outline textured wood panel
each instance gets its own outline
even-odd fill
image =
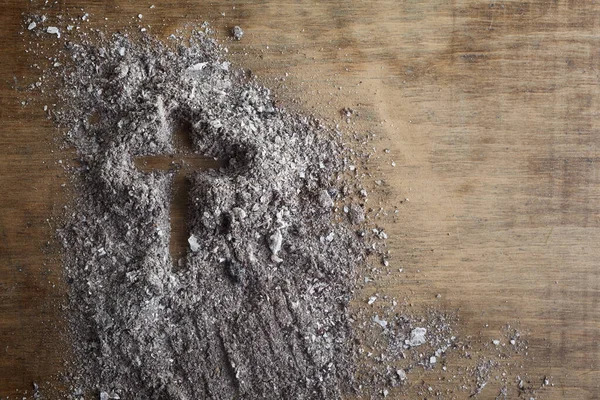
[[[529,357],[522,363],[530,376],[552,375],[556,388],[540,391],[540,399],[600,399],[600,275],[598,242],[600,238],[599,107],[600,5],[587,1],[397,1],[185,1],[155,2],[156,8],[149,10],[150,1],[60,1],[55,12],[85,6],[92,16],[90,24],[109,25],[142,13],[151,30],[163,36],[188,20],[210,20],[221,37],[235,23],[246,29],[244,41],[229,44],[238,63],[264,78],[289,75],[276,91],[285,103],[298,96],[298,105],[336,122],[342,106],[358,110],[357,122],[378,135],[376,147],[382,156],[370,164],[374,175],[384,179],[383,196],[386,208],[399,207],[397,223],[387,225],[394,265],[406,271],[377,281],[378,292],[410,299],[416,308],[460,309],[459,333],[491,340],[508,323],[521,327],[530,342]],[[11,395],[47,380],[61,368],[62,345],[56,332],[57,314],[54,305],[61,297],[59,257],[55,248],[48,245],[55,222],[46,220],[64,203],[61,172],[55,161],[62,156],[50,152],[53,129],[40,112],[21,108],[12,84],[31,74],[26,67],[34,61],[24,54],[20,27],[21,13],[36,8],[30,1],[2,0],[0,47],[0,208],[0,395]],[[437,374],[424,375],[424,383],[437,381]],[[481,395],[486,399],[498,394],[489,389]]]

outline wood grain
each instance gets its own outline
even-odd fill
[[[375,291],[410,300],[415,309],[459,310],[461,335],[481,338],[482,343],[496,337],[507,323],[525,331],[530,344],[528,357],[518,362],[530,377],[552,376],[556,387],[539,391],[540,399],[600,399],[600,276],[598,243],[600,239],[599,107],[600,5],[586,1],[383,0],[379,1],[171,1],[150,10],[148,1],[113,0],[84,2],[60,1],[53,12],[63,12],[85,6],[93,24],[114,28],[142,13],[152,32],[164,36],[191,20],[210,20],[221,37],[235,24],[247,31],[242,42],[228,42],[237,64],[253,70],[262,80],[288,75],[276,91],[283,104],[293,104],[352,129],[337,114],[344,106],[358,110],[356,129],[377,134],[376,147],[381,156],[370,163],[370,171],[385,182],[380,192],[386,208],[398,207],[397,223],[387,225],[393,266],[406,271],[378,281],[359,296]],[[22,108],[12,85],[34,79],[28,67],[33,61],[23,50],[20,15],[36,8],[29,2],[2,0],[0,41],[0,180],[0,350],[0,396],[14,396],[37,382],[50,381],[61,368],[64,348],[56,329],[61,325],[56,306],[62,298],[60,257],[51,241],[55,222],[50,219],[64,205],[63,175],[56,161],[65,155],[50,152],[54,130],[41,111]],[[434,372],[421,376],[425,386],[441,377]],[[491,386],[480,398],[493,398],[497,394]]]

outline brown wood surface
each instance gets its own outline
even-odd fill
[[[600,86],[600,4],[589,1],[480,1],[474,0],[282,1],[72,1],[60,0],[49,13],[77,12],[82,7],[92,15],[90,25],[116,27],[142,13],[152,33],[165,36],[188,21],[209,20],[220,36],[237,23],[247,32],[241,42],[228,42],[238,65],[250,68],[263,79],[289,75],[276,92],[284,102],[298,96],[298,106],[335,122],[342,107],[350,107],[358,111],[358,126],[379,135],[375,145],[381,157],[370,164],[375,178],[385,180],[381,188],[386,208],[400,208],[396,223],[387,225],[393,265],[405,271],[377,281],[374,291],[409,299],[415,309],[459,310],[459,334],[491,341],[507,323],[520,328],[530,343],[528,356],[521,362],[523,372],[533,377],[551,376],[556,387],[539,391],[539,399],[600,399],[600,250],[600,171],[598,165]],[[36,11],[35,1],[0,0],[0,352],[0,396],[13,396],[31,388],[32,382],[52,381],[61,368],[66,347],[57,332],[62,323],[56,306],[62,298],[60,255],[52,239],[56,216],[67,198],[61,184],[68,182],[56,161],[70,155],[51,151],[56,132],[41,110],[19,106],[23,95],[12,89],[35,79],[29,67],[38,60],[25,53],[20,13]],[[423,385],[438,381],[438,372],[423,375]],[[480,398],[492,398],[498,393],[489,388]]]

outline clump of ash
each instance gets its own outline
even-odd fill
[[[245,398],[335,399],[352,390],[354,373],[354,344],[348,309],[353,291],[357,266],[365,261],[367,250],[360,227],[364,219],[362,204],[352,201],[345,174],[348,152],[341,143],[341,134],[310,117],[287,111],[274,103],[269,91],[223,60],[220,46],[202,31],[194,31],[189,38],[162,42],[145,35],[135,40],[125,35],[89,37],[84,35],[63,38],[58,88],[59,106],[51,112],[60,127],[66,131],[66,142],[76,150],[79,165],[72,168],[77,196],[60,233],[64,246],[64,258],[69,291],[68,311],[75,356],[71,381],[76,395],[94,393],[102,398],[154,399]],[[173,260],[169,252],[171,228],[170,209],[174,171],[143,171],[136,167],[135,157],[174,153],[174,127],[187,125],[194,153],[221,160],[222,167],[189,173],[188,216],[189,246],[184,258]],[[354,210],[350,215],[337,211],[342,204]]]

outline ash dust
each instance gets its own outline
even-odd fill
[[[68,399],[282,399],[393,398],[397,395],[460,398],[479,395],[490,379],[533,395],[538,388],[534,380],[493,375],[507,364],[482,350],[472,357],[473,340],[459,337],[457,313],[432,310],[418,316],[402,302],[375,294],[354,312],[351,307],[379,276],[391,272],[390,253],[386,248],[387,232],[376,223],[388,224],[394,219],[382,207],[368,206],[370,191],[381,191],[382,180],[365,170],[373,155],[367,150],[375,135],[357,132],[349,133],[278,105],[269,89],[229,62],[223,47],[211,37],[211,27],[200,23],[185,35],[173,35],[164,43],[147,34],[115,34],[83,28],[90,15],[50,22],[44,15],[27,16],[23,23],[32,54],[43,51],[30,44],[52,40],[60,43],[41,79],[29,87],[48,100],[53,80],[59,105],[43,108],[64,133],[64,144],[75,149],[77,162],[66,165],[76,193],[58,235],[63,244],[65,276],[69,289],[66,309],[74,355],[67,366]],[[174,128],[186,124],[195,153],[221,161],[222,168],[199,170],[189,174],[188,215],[189,248],[182,259],[172,259],[169,249],[171,226],[169,213],[173,191],[174,171],[142,171],[135,166],[135,157],[175,154]],[[413,374],[434,370],[451,374],[439,390],[435,383],[413,382]],[[450,352],[469,360],[471,366],[454,371],[446,357]],[[527,351],[523,339],[512,334],[511,355]],[[361,114],[346,108],[341,113],[348,124]],[[242,41],[243,30],[237,26],[230,34]],[[374,179],[367,192],[365,179]]]
[[[91,388],[111,396],[140,399],[249,398],[335,398],[351,389],[353,372],[351,331],[347,312],[358,264],[364,260],[364,245],[349,223],[332,222],[335,201],[340,201],[345,154],[339,143],[339,133],[322,127],[318,121],[277,108],[267,89],[254,83],[220,57],[220,47],[202,31],[194,31],[187,45],[168,46],[147,36],[135,42],[117,34],[104,42],[67,44],[66,51],[71,59],[60,94],[65,105],[55,113],[58,123],[67,129],[67,141],[75,147],[83,165],[75,171],[80,187],[76,207],[61,233],[65,249],[66,271],[71,287],[69,300],[81,368],[75,377],[78,387]],[[188,224],[191,246],[183,260],[172,260],[168,250],[170,233],[169,212],[172,176],[168,171],[139,172],[133,161],[135,156],[173,153],[172,126],[182,123],[189,125],[195,152],[226,161],[226,167],[190,173]],[[97,123],[87,122],[95,114]]]

